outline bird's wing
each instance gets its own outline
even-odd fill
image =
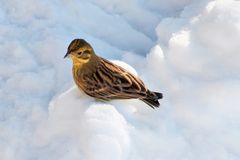
[[[100,63],[98,66],[97,70],[90,76],[85,76],[83,80],[85,81],[86,87],[83,88],[85,88],[85,92],[91,96],[101,99],[107,100],[112,99],[120,99],[139,98],[143,98],[147,96],[149,91],[141,80],[127,71],[121,67],[110,62],[102,58],[100,58]]]

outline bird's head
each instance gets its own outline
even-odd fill
[[[90,44],[83,39],[75,39],[69,44],[68,49],[66,55],[65,54],[64,58],[69,57],[73,60],[74,63],[78,63],[83,64],[88,62],[91,58],[91,57],[95,56],[94,50],[93,49]]]

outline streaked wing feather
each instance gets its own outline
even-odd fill
[[[112,99],[119,99],[138,98],[142,98],[147,96],[147,91],[148,91],[142,81],[138,78],[131,74],[121,67],[114,64],[106,60],[101,58],[100,61],[101,61],[96,72],[92,74],[94,75],[86,76],[83,78],[85,86],[85,92],[91,96],[101,99],[105,100]]]

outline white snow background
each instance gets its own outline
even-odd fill
[[[0,160],[138,160],[240,160],[240,154],[240,16],[240,1],[228,0],[203,1],[189,0],[130,0],[89,0],[54,0],[50,1],[46,0],[39,1],[35,0],[0,0]],[[132,66],[150,89],[162,92],[164,96],[160,108],[154,110],[139,100],[112,101],[108,103],[99,102],[81,93],[74,85],[71,72],[71,61],[63,58],[69,43],[73,38],[84,38],[92,44],[98,54],[106,58],[124,61]],[[129,68],[125,63],[117,61],[122,65]]]

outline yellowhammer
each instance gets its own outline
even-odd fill
[[[73,60],[73,66],[72,70],[74,79],[76,85],[88,95],[101,100],[105,101],[115,99],[139,99],[148,104],[152,108],[160,106],[158,99],[162,99],[162,93],[154,92],[150,91],[139,78],[130,73],[121,67],[103,58],[96,55],[91,45],[83,39],[74,39],[70,44],[67,52],[64,58],[69,57]]]

